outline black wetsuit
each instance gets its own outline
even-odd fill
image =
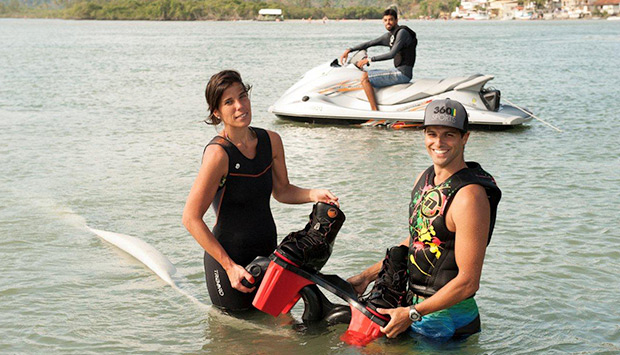
[[[216,193],[212,206],[216,213],[217,220],[212,233],[234,262],[244,267],[257,256],[269,256],[276,247],[277,239],[276,227],[270,208],[270,199],[272,191],[272,154],[271,143],[267,131],[259,128],[251,128],[256,134],[258,141],[256,149],[256,155],[252,160],[245,157],[234,144],[220,136],[214,137],[208,145],[217,144],[225,150],[229,158],[228,173],[221,183]],[[244,293],[233,289],[224,270],[217,261],[205,252],[204,263],[207,287],[212,302],[215,306],[229,310],[242,310],[250,308],[255,293]]]
[[[392,30],[375,39],[350,48],[351,51],[356,51],[375,46],[386,46],[390,47],[390,51],[380,55],[370,57],[371,62],[387,60],[394,58],[394,67],[408,77],[412,79],[413,68],[415,64],[416,57],[417,37],[415,32],[406,26],[395,26]]]

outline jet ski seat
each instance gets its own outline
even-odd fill
[[[437,95],[454,89],[458,86],[467,82],[483,76],[482,74],[476,74],[466,77],[451,77],[443,79],[418,79],[412,82],[404,84],[400,84],[381,88],[375,90],[375,96],[378,104],[383,105],[394,105],[419,100],[431,96]],[[356,97],[361,100],[368,101],[367,97],[363,91],[358,91]]]

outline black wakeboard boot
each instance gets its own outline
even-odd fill
[[[394,308],[406,305],[407,285],[408,281],[407,268],[408,246],[400,245],[388,249],[380,271],[372,289],[367,297],[363,301],[377,308]]]
[[[308,216],[310,220],[307,224],[304,229],[288,234],[278,246],[276,251],[284,257],[301,267],[311,271],[318,272],[325,264],[331,255],[336,236],[345,220],[345,215],[337,206],[321,202],[317,202],[313,207],[312,213]]]

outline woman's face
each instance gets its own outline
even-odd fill
[[[248,93],[245,88],[241,83],[236,82],[226,89],[221,96],[218,109],[216,109],[214,113],[221,118],[222,122],[227,126],[236,127],[246,127],[250,125],[251,119],[251,105]]]

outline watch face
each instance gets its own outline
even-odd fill
[[[415,306],[411,306],[409,312],[409,319],[415,322],[421,320],[422,317],[421,316],[418,311],[413,307]]]

